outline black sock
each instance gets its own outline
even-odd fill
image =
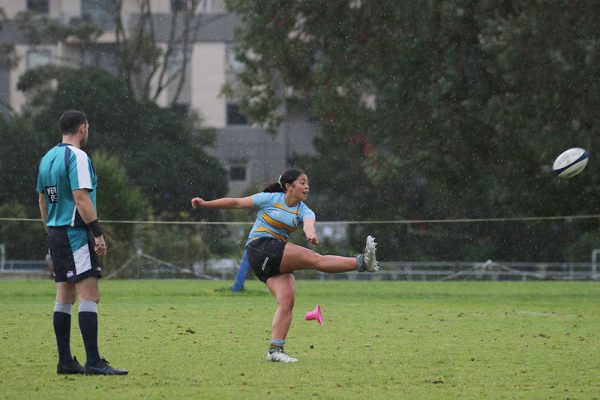
[[[79,326],[82,336],[86,352],[87,360],[86,364],[93,365],[100,361],[100,357],[97,344],[98,330],[98,323],[97,304],[90,301],[84,301],[80,303],[78,316]]]
[[[59,361],[60,364],[69,364],[72,358],[70,347],[71,314],[65,312],[55,311],[53,317],[54,332],[56,337]]]
[[[269,353],[272,353],[278,351],[283,352],[284,344],[285,346],[285,341],[280,339],[272,339],[270,343]]]

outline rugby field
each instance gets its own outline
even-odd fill
[[[298,281],[295,314],[286,350],[301,361],[288,365],[265,362],[275,301],[265,287],[256,280],[247,281],[247,292],[235,295],[228,290],[231,281],[143,280],[135,281],[101,281],[100,324],[100,351],[116,367],[130,369],[128,377],[84,376],[57,376],[55,342],[52,325],[54,287],[52,281],[0,281],[0,399],[235,399],[486,399],[600,399],[600,282],[451,282],[441,283],[370,281]],[[72,332],[72,351],[81,361],[86,359],[77,325],[75,305]],[[325,321],[323,326],[304,320],[304,313],[312,309],[320,303]]]

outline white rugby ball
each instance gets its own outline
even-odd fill
[[[559,155],[555,160],[553,164],[553,172],[560,178],[570,178],[580,173],[586,166],[588,162],[588,154],[586,150],[582,148],[570,148]]]

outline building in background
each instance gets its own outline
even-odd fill
[[[160,106],[169,106],[177,92],[176,109],[183,114],[194,112],[202,118],[202,126],[216,128],[217,138],[214,147],[205,150],[217,158],[229,172],[229,196],[242,195],[249,187],[258,188],[275,180],[281,171],[293,163],[294,154],[313,154],[314,127],[304,115],[288,115],[275,136],[250,125],[240,113],[237,102],[222,95],[223,85],[234,82],[238,68],[244,68],[235,59],[234,29],[240,22],[235,15],[226,12],[223,0],[201,0],[197,8],[194,22],[196,27],[190,41],[185,83],[179,92],[174,81],[155,99]],[[0,32],[0,43],[15,43],[16,64],[11,68],[0,65],[0,113],[20,113],[28,102],[25,94],[16,89],[19,77],[29,69],[50,64],[78,67],[85,65],[97,66],[116,74],[116,45],[117,41],[115,21],[108,10],[115,8],[116,0],[0,0],[0,5],[5,17]],[[33,45],[27,34],[18,28],[16,19],[22,12],[30,12],[34,23],[44,17],[68,26],[89,20],[104,31],[94,43],[84,45],[74,41],[54,43],[43,38]],[[172,13],[190,5],[190,0],[150,0],[156,42],[165,49],[169,39]],[[140,0],[125,0],[121,12],[125,32],[131,32],[140,16]],[[185,56],[182,52],[173,56],[174,61]],[[178,67],[176,62],[168,68]]]

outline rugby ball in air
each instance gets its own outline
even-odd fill
[[[580,173],[586,166],[588,162],[588,154],[586,150],[582,148],[570,148],[559,155],[555,160],[553,164],[553,172],[560,178],[570,178]]]

